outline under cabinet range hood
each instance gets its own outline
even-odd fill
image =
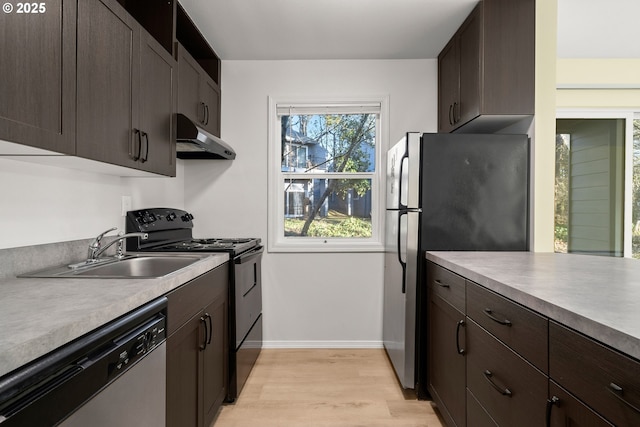
[[[213,135],[197,125],[185,115],[177,113],[177,128],[176,147],[177,157],[183,159],[226,159],[230,160],[235,159],[236,155],[235,151],[221,139]]]

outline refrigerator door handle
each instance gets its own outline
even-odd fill
[[[400,232],[401,228],[401,220],[402,216],[408,213],[406,210],[401,210],[398,215],[397,249],[397,254],[398,260],[402,268],[402,293],[405,294],[406,292],[406,262],[402,260],[401,247],[401,239],[402,233]]]
[[[403,171],[405,163],[405,161],[408,161],[409,157],[407,152],[405,150],[405,152],[400,160],[400,167],[398,179],[399,183],[398,198],[398,208],[402,210],[403,209],[407,209],[407,205],[402,203],[403,187]]]
[[[402,209],[398,210],[399,214],[398,213],[397,238],[397,253],[398,261],[401,265],[403,274],[402,281],[402,293],[405,294],[406,292],[406,261],[402,259],[402,242],[401,223],[402,216],[411,213],[419,213],[423,211],[419,207],[414,209]]]

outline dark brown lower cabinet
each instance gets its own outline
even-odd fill
[[[208,321],[210,330],[206,348],[202,353],[202,378],[203,416],[204,422],[203,427],[208,427],[215,418],[220,407],[226,395],[226,388],[227,384],[226,377],[227,373],[226,364],[226,360],[228,357],[226,336],[228,327],[227,322],[228,315],[227,308],[227,300],[226,295],[217,298],[204,309],[204,314],[209,316]]]
[[[550,381],[549,392],[551,397],[548,403],[547,412],[548,423],[546,425],[550,427],[611,427],[614,425],[609,423],[588,407],[553,381]]]
[[[555,322],[550,322],[549,333],[549,372],[552,379],[613,424],[619,426],[640,426],[640,362],[615,351],[581,334]]]
[[[464,348],[465,338],[464,315],[440,297],[430,294],[429,315],[430,328],[429,341],[430,354],[429,367],[429,390],[441,414],[451,426],[456,426],[460,427],[465,425],[465,353]]]
[[[428,261],[427,268],[427,284],[429,292],[429,348],[428,353],[429,391],[447,427],[493,427],[497,426],[510,427],[575,427],[640,426],[640,361],[607,346],[509,299]]]
[[[500,426],[539,427],[544,425],[547,397],[548,377],[508,347],[491,335],[472,320],[467,319],[467,387],[486,411]]]
[[[215,418],[226,394],[226,389],[228,370],[228,333],[227,320],[228,282],[228,267],[223,265],[197,278],[168,294],[167,383],[167,427],[208,427]]]
[[[467,427],[497,427],[497,424],[495,422],[482,406],[476,399],[471,392],[467,388],[467,411],[466,415],[467,419]]]

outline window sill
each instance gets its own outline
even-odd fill
[[[269,243],[267,249],[269,253],[341,253],[376,252],[380,253],[384,252],[384,246],[381,242],[375,241],[369,241],[359,242],[352,239],[346,239],[349,241],[341,241],[337,239],[314,238],[304,239],[301,241],[295,241],[294,239],[300,240],[300,238],[295,237],[291,240],[277,241],[273,243]]]

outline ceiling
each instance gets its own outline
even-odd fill
[[[445,44],[479,0],[179,0],[182,5],[222,60],[364,59],[402,59],[435,58]],[[640,16],[640,0],[558,0],[558,57],[640,58],[640,26],[635,22]]]
[[[479,0],[179,0],[187,12],[220,57],[224,60],[356,59],[398,59],[435,58],[447,41]]]
[[[640,0],[558,0],[558,57],[563,58],[640,58],[640,26],[637,21],[640,17]]]

